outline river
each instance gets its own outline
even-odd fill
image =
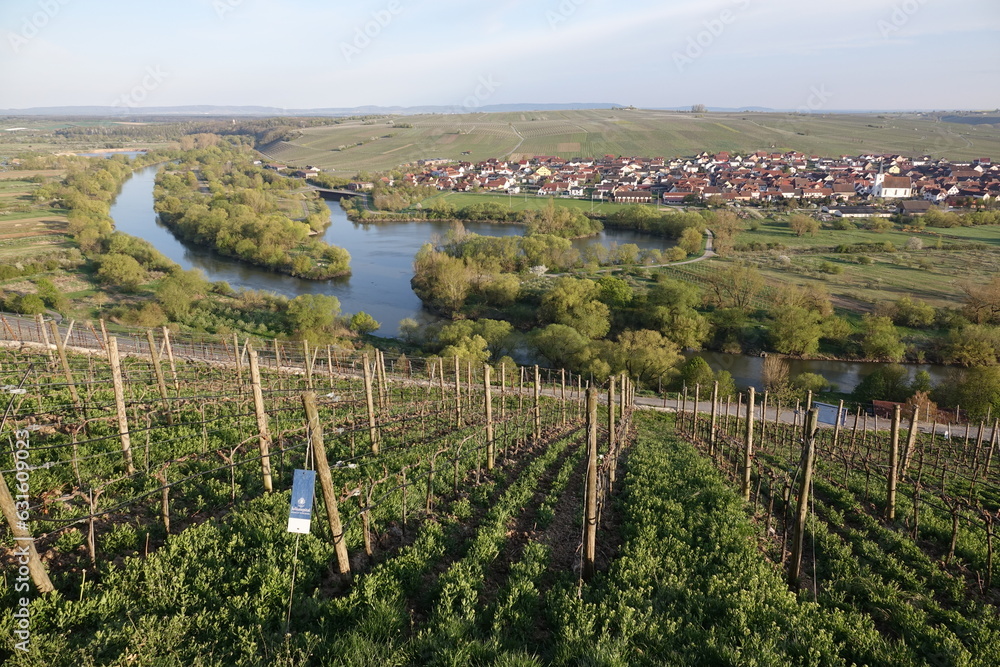
[[[332,222],[321,238],[325,241],[346,248],[351,254],[352,276],[328,281],[309,281],[271,272],[223,257],[210,250],[177,239],[158,219],[154,211],[152,190],[158,166],[141,169],[126,182],[110,210],[117,229],[150,242],[162,253],[186,269],[200,268],[210,281],[225,281],[235,288],[269,291],[291,297],[302,294],[317,293],[337,296],[344,313],[367,312],[382,324],[379,334],[396,336],[400,320],[411,318],[425,324],[437,319],[425,310],[410,286],[413,257],[424,243],[447,234],[452,224],[441,222],[413,222],[362,224],[350,221],[337,202],[328,202]],[[803,372],[819,373],[841,391],[850,391],[866,376],[878,367],[878,363],[789,359],[791,377]],[[739,386],[754,386],[762,390],[761,375],[762,358],[713,352],[700,352],[712,369],[729,371]],[[597,237],[573,242],[579,249],[596,241],[606,245],[634,243],[641,248],[663,248],[662,239],[626,230],[607,230]],[[497,236],[519,235],[523,229],[517,226],[482,223],[465,223],[465,229],[472,233]],[[945,379],[948,367],[929,365],[907,365],[912,377],[918,370],[928,370],[934,383]]]
[[[210,281],[227,281],[233,288],[269,291],[291,297],[310,293],[332,295],[339,299],[343,313],[367,312],[382,324],[380,335],[393,336],[397,334],[400,321],[408,317],[427,324],[438,319],[425,310],[410,286],[414,256],[423,244],[437,237],[443,238],[451,228],[451,222],[404,222],[373,224],[361,224],[350,221],[337,202],[326,202],[331,211],[331,223],[321,237],[324,241],[346,248],[351,255],[352,276],[325,281],[309,281],[271,272],[223,257],[211,250],[179,240],[158,219],[154,210],[152,193],[157,166],[140,169],[126,182],[110,210],[118,230],[149,241],[162,253],[186,269],[200,268]],[[649,235],[623,230],[607,230],[596,237],[573,241],[578,249],[596,241],[605,245],[634,243],[641,248],[664,248],[663,240]],[[483,223],[463,223],[467,232],[496,236],[521,235],[523,227]]]

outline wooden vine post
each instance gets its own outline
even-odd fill
[[[42,314],[36,314],[35,317],[36,328],[39,335],[39,341],[43,343],[50,363],[53,361],[53,356],[48,332],[44,324],[44,320]],[[61,338],[56,328],[54,336],[58,342]],[[54,325],[54,321],[49,323]]]
[[[175,360],[170,339],[170,331],[168,327],[164,326],[162,329],[164,344],[167,355],[172,377],[176,392],[179,392],[179,383]]]
[[[539,365],[534,365],[534,372],[533,419],[533,436],[535,445],[541,441],[541,413],[540,398],[541,390]]]
[[[561,383],[560,406],[560,422],[563,427],[566,425],[567,417],[566,394],[566,372],[564,368],[561,371]]]
[[[164,376],[161,365],[161,360],[158,347],[156,345],[153,332],[150,328],[147,332],[147,343],[150,351],[151,359],[157,383],[158,390],[163,403],[167,418],[169,424],[173,425],[173,416],[170,409],[169,400]]]
[[[301,397],[306,415],[315,469],[320,481],[332,537],[334,542],[335,550],[340,574],[350,575],[350,566],[344,533],[339,512],[338,504],[326,455],[322,429],[316,405],[316,393],[308,392]]]
[[[241,365],[240,355],[238,334],[234,333],[233,336],[233,356],[237,371],[237,376],[240,387],[242,389],[243,384],[242,363]]]
[[[616,417],[615,412],[615,395],[616,383],[615,376],[612,375],[609,379],[608,400],[608,449],[609,457],[613,457],[616,444],[615,421]]]
[[[597,476],[598,454],[597,447],[598,443],[597,434],[597,395],[594,387],[588,387],[586,397],[588,461],[586,483],[584,533],[584,553],[582,574],[585,581],[592,578],[595,572],[597,515]]]
[[[484,401],[486,425],[487,453],[487,470],[493,470],[495,466],[495,446],[492,398],[491,377],[491,366],[484,364],[483,371],[484,393]]]
[[[753,454],[755,389],[751,386],[748,391],[746,417],[745,444],[742,477],[742,495],[745,501],[749,501],[751,494],[751,477]]]
[[[798,586],[801,570],[801,562],[804,543],[804,536],[815,455],[815,436],[817,431],[818,417],[818,410],[810,410],[804,421],[804,445],[802,455],[802,469],[803,473],[800,485],[792,546],[792,552],[788,578],[789,586],[793,588]]]
[[[268,418],[264,405],[257,353],[251,346],[248,351],[252,390],[258,433],[264,489],[268,492],[273,492],[273,486],[269,451],[271,443]]]
[[[167,463],[154,475],[161,485],[161,516],[166,534],[170,535],[169,493],[170,487],[167,480]]]
[[[49,578],[46,570],[36,550],[33,537],[29,531],[25,520],[18,514],[15,501],[2,474],[0,474],[0,506],[13,536],[15,546],[14,551],[22,554],[27,550],[27,560],[26,567],[37,590],[42,593],[48,593],[55,590]],[[23,563],[18,563],[11,572],[16,572]]]
[[[901,416],[900,406],[896,405],[894,409],[891,428],[889,459],[889,467],[887,475],[888,488],[887,492],[886,519],[890,521],[895,520],[898,471],[899,443],[899,436]]]
[[[501,363],[500,368],[500,380],[501,384],[500,391],[500,417],[501,421],[506,420],[506,404],[507,400],[506,395],[506,370],[505,363]]]
[[[303,339],[304,368],[307,382],[307,386],[310,391],[314,390],[312,376],[312,367],[308,339]]]
[[[719,383],[716,381],[713,386],[711,414],[710,419],[709,446],[709,455],[714,458],[716,454],[717,432],[718,406],[719,396],[718,397]]]
[[[112,373],[113,386],[121,445],[129,476],[135,473],[131,449],[131,444],[124,395],[124,388],[122,379],[121,368],[117,339],[116,337],[108,337],[108,355]]]
[[[370,364],[368,355],[364,354],[362,359],[363,365],[363,372],[369,428],[371,451],[378,454],[380,447],[379,436],[375,412],[372,383],[372,370]]]
[[[909,425],[908,435],[901,462],[899,477],[905,476],[915,451],[919,425],[919,405],[914,405]]]
[[[693,406],[691,424],[691,434],[693,439],[697,440],[698,434],[698,419],[700,395],[700,384],[696,384],[694,392]]]
[[[78,411],[83,412],[82,404],[69,365],[63,340],[59,334],[57,325],[53,322],[50,322],[61,366],[74,404]]]
[[[454,364],[455,380],[454,384],[455,392],[455,407],[456,427],[460,429],[463,425],[463,418],[461,394],[461,372],[459,359],[457,355],[454,359]]]
[[[841,399],[839,403],[838,410],[835,422],[833,438],[833,448],[836,452],[840,436],[842,423],[842,417],[844,410],[844,401]]]

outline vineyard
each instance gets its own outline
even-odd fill
[[[767,395],[759,405],[752,391],[733,402],[713,399],[710,415],[681,409],[678,430],[697,444],[701,452],[713,461],[748,504],[766,555],[787,568],[788,583],[827,610],[844,610],[856,617],[871,619],[881,635],[893,638],[894,664],[1000,664],[1000,618],[997,613],[1000,592],[994,581],[995,526],[1000,519],[1000,490],[993,460],[1000,431],[996,422],[988,430],[986,421],[960,430],[934,424],[929,433],[920,431],[916,409],[905,421],[898,404],[888,419],[889,430],[868,427],[869,416],[858,413],[828,428],[817,429],[817,411],[805,410],[793,425],[766,419]],[[858,654],[853,660],[869,664],[875,656]]]
[[[0,431],[9,445],[0,456],[3,580],[0,659],[15,665],[767,664],[982,665],[1000,663],[993,565],[993,522],[1000,507],[992,453],[997,441],[982,428],[954,438],[904,429],[898,414],[884,430],[771,422],[750,393],[704,412],[636,410],[632,383],[623,376],[598,389],[572,374],[533,367],[476,366],[454,359],[412,359],[284,342],[212,338],[4,319],[0,348]],[[309,533],[287,532],[295,470],[312,470],[318,480]]]

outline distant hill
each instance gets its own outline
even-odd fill
[[[128,116],[218,116],[224,117],[239,116],[336,116],[440,114],[482,112],[488,113],[503,112],[596,109],[608,109],[622,105],[611,103],[573,103],[543,104],[526,103],[487,105],[471,109],[459,106],[430,105],[426,106],[369,106],[304,109],[289,109],[261,106],[226,106],[204,105],[157,107],[66,106],[52,107],[35,107],[23,109],[1,109],[0,115],[13,116],[94,116],[105,117]]]
[[[537,155],[557,155],[563,157],[597,157],[605,155],[664,157],[693,155],[703,151],[741,153],[763,150],[796,151],[822,156],[857,155],[865,153],[944,156],[954,159],[1000,156],[1000,130],[984,124],[974,130],[967,125],[940,122],[940,114],[910,113],[851,114],[843,113],[810,114],[748,111],[693,114],[689,111],[623,108],[454,114],[426,114],[374,121],[355,120],[301,129],[284,141],[258,147],[269,159],[297,165],[310,165],[349,174],[361,171],[379,171],[430,158],[477,161],[492,157],[522,158]]]

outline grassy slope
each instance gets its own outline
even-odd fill
[[[1000,131],[992,127],[939,122],[936,118],[913,114],[849,115],[815,115],[743,113],[713,113],[700,116],[662,111],[582,110],[539,112],[410,116],[399,118],[399,122],[413,124],[412,128],[393,128],[387,119],[368,126],[359,121],[307,129],[293,143],[276,145],[267,151],[271,157],[297,164],[307,163],[348,173],[386,169],[422,158],[437,157],[474,160],[511,155],[522,157],[540,154],[559,155],[565,157],[614,155],[659,156],[693,155],[702,151],[794,150],[826,156],[868,153],[930,154],[958,159],[1000,155]]]

